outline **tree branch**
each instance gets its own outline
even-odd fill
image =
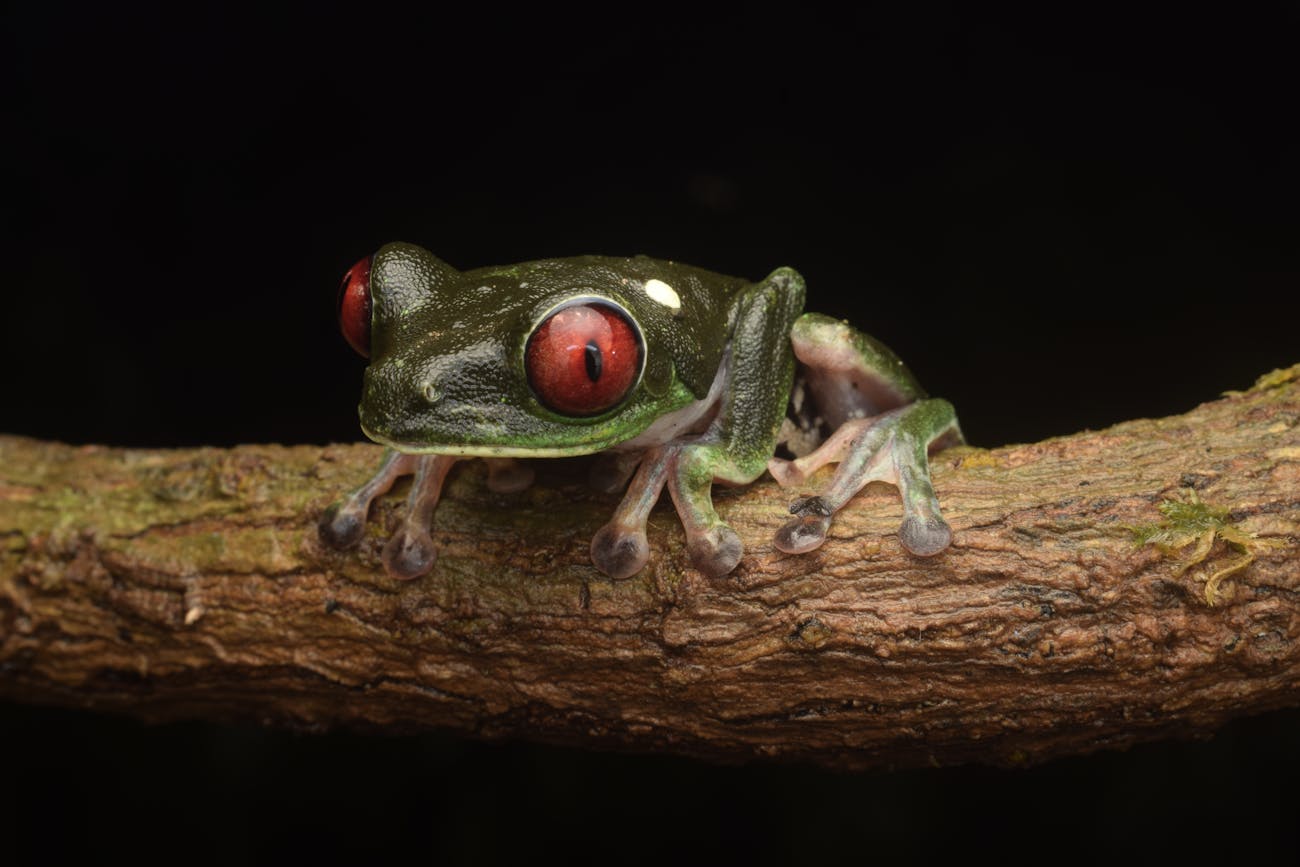
[[[406,585],[386,578],[377,562],[384,537],[402,506],[397,496],[381,501],[360,551],[333,553],[317,543],[314,524],[324,506],[371,473],[379,450],[369,445],[139,451],[0,438],[0,698],[122,711],[146,719],[256,719],[303,727],[452,728],[478,734],[684,753],[722,759],[780,755],[842,768],[971,760],[1021,762],[1215,727],[1231,717],[1300,703],[1300,373],[1299,366],[1266,377],[1254,390],[1204,405],[1185,415],[995,450],[953,449],[934,457],[934,483],[956,535],[951,550],[928,561],[909,556],[896,541],[900,510],[893,489],[870,489],[838,517],[827,546],[811,555],[783,556],[769,542],[794,494],[767,482],[717,495],[719,511],[741,534],[748,552],[734,575],[714,584],[689,568],[681,531],[670,509],[659,509],[650,523],[651,562],[641,576],[614,584],[590,567],[586,546],[615,501],[585,491],[571,465],[546,461],[538,488],[510,497],[487,493],[481,463],[463,465],[436,515],[441,558],[431,575]],[[1190,503],[1188,487],[1209,507],[1227,508],[1203,563],[1187,568],[1193,546],[1170,552],[1135,542],[1132,527],[1161,523],[1163,501]],[[1206,604],[1206,579],[1247,552],[1250,565],[1224,579],[1217,605]]]

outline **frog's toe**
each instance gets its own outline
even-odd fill
[[[899,530],[900,541],[907,550],[916,556],[927,557],[936,555],[946,549],[951,544],[952,532],[948,524],[939,516],[923,517],[909,514],[904,520]]]
[[[383,550],[382,561],[386,572],[392,577],[399,580],[412,580],[430,572],[437,558],[437,552],[432,539],[427,532],[406,527],[393,535]]]
[[[732,572],[743,556],[744,548],[739,536],[727,524],[717,524],[709,529],[692,535],[688,535],[688,549],[693,565],[710,578],[720,578]]]
[[[600,529],[593,537],[590,550],[591,558],[596,568],[614,580],[620,580],[632,577],[643,569],[649,558],[649,548],[646,534],[643,529],[633,529],[611,522]]]
[[[778,550],[792,554],[799,554],[814,550],[824,543],[831,522],[831,518],[812,515],[793,518],[777,531],[774,538],[774,543]]]
[[[330,547],[341,550],[356,546],[363,536],[366,516],[360,509],[347,507],[345,500],[333,504],[323,513],[318,526],[318,531],[321,541]]]

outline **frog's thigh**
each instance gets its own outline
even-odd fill
[[[711,501],[711,487],[715,480],[733,484],[747,484],[762,474],[775,447],[788,400],[795,365],[787,336],[802,307],[804,295],[803,279],[791,269],[779,269],[752,289],[741,300],[730,348],[729,388],[715,424],[699,440],[684,444],[670,470],[667,483],[685,530],[693,565],[713,578],[731,573],[743,553],[743,546],[735,532],[718,517]]]
[[[803,379],[820,414],[833,429],[851,419],[873,416],[926,397],[925,392],[903,362],[887,346],[843,321],[817,313],[808,313],[798,318],[791,328],[790,340],[794,354],[802,366]]]

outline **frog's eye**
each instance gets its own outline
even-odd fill
[[[641,368],[644,350],[639,330],[619,308],[596,302],[574,304],[561,308],[542,322],[530,336],[525,353],[525,363],[529,384],[540,401],[553,411],[569,416],[585,416],[601,413],[622,401],[635,384]]]
[[[362,356],[368,358],[370,354],[370,339],[372,303],[369,282],[371,257],[366,257],[355,264],[343,277],[338,294],[338,317],[341,331],[349,344]]]

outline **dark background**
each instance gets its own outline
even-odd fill
[[[461,268],[561,255],[646,253],[754,278],[787,263],[809,278],[810,308],[846,317],[895,347],[932,392],[953,400],[971,441],[990,446],[1178,412],[1300,359],[1296,109],[1298,20],[1292,6],[1206,16],[989,17],[938,4],[904,13],[740,17],[645,6],[644,17],[569,19],[486,8],[478,19],[435,7],[416,19],[361,3],[338,15],[318,7],[241,17],[215,10],[175,15],[20,3],[3,14],[5,109],[3,431],[70,441],[147,446],[355,440],[361,364],[339,337],[332,316],[338,277],[387,240],[413,240]],[[315,737],[195,725],[150,728],[89,714],[0,706],[0,829],[21,864],[64,850],[149,850],[200,861],[359,860],[404,849],[425,861],[557,852],[578,864],[626,853],[681,859],[923,858],[943,851],[1055,860],[1061,850],[1101,860],[1135,843],[1152,854],[1230,841],[1237,859],[1293,844],[1300,714],[1280,713],[1231,725],[1209,743],[1169,743],[1014,772],[975,767],[850,776],[768,765],[724,769],[680,760],[425,738]]]

